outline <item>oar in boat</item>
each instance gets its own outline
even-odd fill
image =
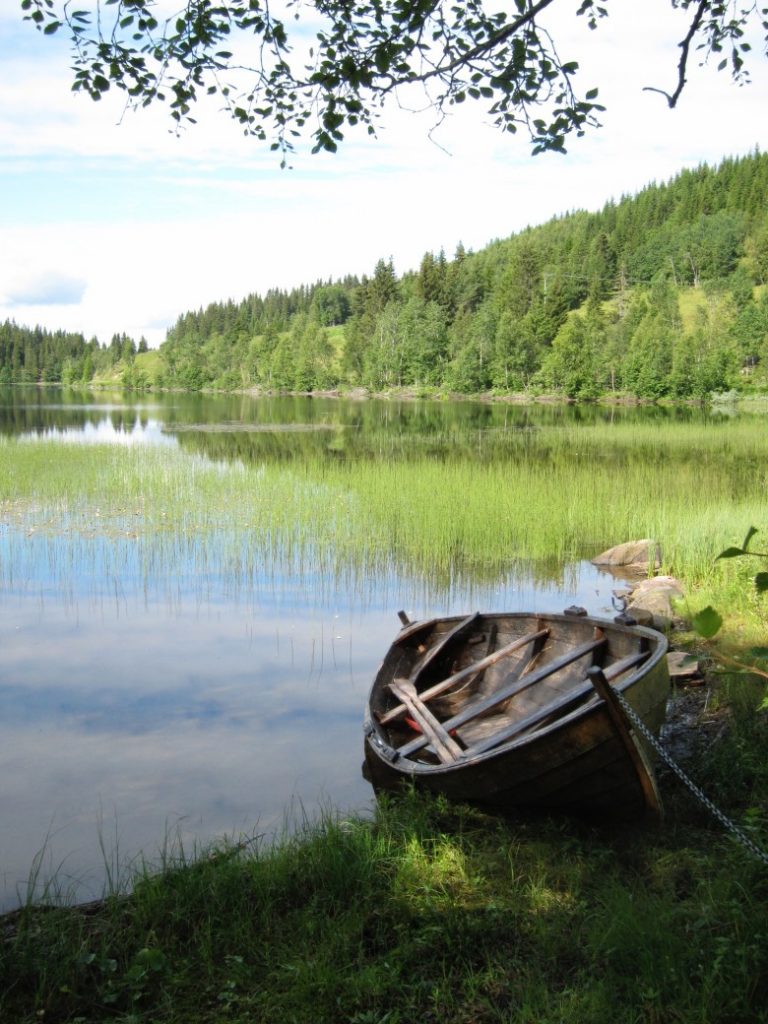
[[[549,629],[545,628],[519,638],[471,665],[439,682],[418,694],[419,698],[423,703],[445,692],[452,687],[464,682],[472,676],[481,672],[523,647],[537,640],[545,638],[549,635]],[[405,705],[401,703],[380,717],[380,724],[385,725],[406,713],[407,709]]]
[[[464,708],[442,724],[447,733],[465,724],[514,696],[518,693],[596,650],[607,642],[605,636],[600,630],[595,631],[600,634],[593,639],[567,652],[563,655],[520,680],[503,687],[496,692]],[[429,739],[421,736],[396,749],[399,756],[409,756],[428,745]],[[453,685],[460,673],[450,679],[443,682]],[[479,663],[462,671],[467,673],[476,669]],[[496,654],[501,655],[503,649]]]

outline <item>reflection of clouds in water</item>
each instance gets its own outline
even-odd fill
[[[110,418],[106,416],[98,421],[87,421],[81,424],[72,426],[49,426],[27,433],[21,433],[18,438],[22,442],[37,442],[41,440],[48,440],[80,444],[111,444],[129,447],[139,444],[154,446],[162,445],[174,447],[176,443],[173,437],[163,431],[161,423],[157,420],[137,421],[130,423],[116,423]]]
[[[367,807],[371,794],[360,776],[362,711],[369,680],[397,626],[391,613],[314,612],[306,607],[281,611],[223,602],[202,608],[128,602],[120,618],[111,604],[99,615],[75,616],[57,601],[41,606],[38,595],[14,595],[13,614],[0,623],[0,807],[15,829],[0,833],[0,903],[11,903],[53,821],[47,857],[52,868],[66,857],[66,873],[93,879],[80,895],[99,889],[98,821],[101,807],[114,814],[124,856],[143,850],[151,857],[170,823],[182,818],[187,844],[240,830],[281,828],[287,805],[298,799],[311,815],[325,801],[339,807]],[[332,643],[344,644],[344,658],[337,652],[335,666]],[[107,847],[118,841],[107,828]]]
[[[353,708],[338,707],[339,692],[324,696],[332,701],[332,706],[324,706],[314,693],[299,706],[285,708],[286,692],[270,693],[260,688],[255,681],[257,693],[232,695],[223,698],[204,693],[194,694],[185,689],[155,693],[129,693],[107,687],[79,693],[63,687],[30,689],[26,687],[0,684],[0,717],[7,726],[21,726],[31,724],[40,729],[55,722],[74,732],[138,735],[161,732],[184,723],[194,724],[200,728],[216,728],[234,731],[261,727],[299,729],[303,722],[315,728],[324,728],[341,717],[359,719],[356,693]]]
[[[370,803],[370,792],[360,776],[361,747],[359,715],[350,720],[328,718],[319,733],[297,740],[295,729],[276,729],[273,723],[264,723],[235,745],[227,731],[214,727],[203,731],[188,722],[154,734],[116,737],[104,734],[75,734],[55,729],[38,733],[0,730],[0,745],[15,750],[0,776],[0,804],[15,827],[0,834],[0,856],[5,893],[0,892],[0,902],[13,903],[14,888],[25,880],[32,860],[50,830],[48,858],[53,867],[63,860],[69,876],[90,878],[90,887],[80,891],[83,898],[100,891],[102,870],[98,839],[101,828],[108,850],[117,845],[120,858],[133,858],[142,850],[151,862],[166,832],[179,829],[188,849],[221,835],[253,831],[270,833],[281,828],[286,808],[297,798],[311,815],[329,798],[335,806],[365,809]],[[329,758],[329,743],[336,756]]]

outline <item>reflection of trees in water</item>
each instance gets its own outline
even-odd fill
[[[145,430],[150,419],[148,409],[124,403],[121,395],[63,389],[6,386],[0,388],[0,434],[11,436],[22,434],[53,434],[64,431],[83,431],[88,427],[96,429],[107,422],[116,433],[132,433],[139,424]]]
[[[301,462],[311,459],[357,459],[431,457],[440,460],[463,458],[484,462],[500,458],[529,458],[533,448],[541,459],[560,456],[566,443],[563,435],[547,432],[600,425],[688,423],[704,420],[704,412],[688,407],[659,407],[551,405],[518,405],[502,403],[373,400],[315,399],[303,396],[245,399],[239,418],[222,422],[213,420],[190,420],[187,415],[165,420],[166,430],[173,433],[181,447],[216,460],[236,459],[245,462]],[[585,454],[571,449],[569,458],[579,458]]]
[[[377,450],[407,452],[410,445],[422,452],[429,441],[462,447],[478,443],[472,432],[531,430],[603,423],[651,422],[690,423],[704,414],[689,407],[641,407],[549,404],[523,405],[469,401],[440,401],[356,400],[303,396],[212,395],[197,393],[156,393],[137,403],[122,394],[70,389],[0,386],[0,434],[47,433],[59,430],[83,430],[108,421],[116,432],[132,432],[138,424],[144,429],[151,418],[158,419],[169,433],[180,427],[227,427],[229,431],[214,440],[210,435],[191,441],[189,436],[180,439],[180,443],[219,458],[273,458],[279,460],[302,458],[306,452],[366,456]],[[321,427],[324,433],[292,433],[288,436],[267,433],[267,428],[277,426]],[[263,434],[236,438],[238,427],[264,427]]]

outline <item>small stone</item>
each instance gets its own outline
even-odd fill
[[[646,593],[654,591],[661,591],[666,593],[671,597],[680,597],[684,596],[683,587],[677,579],[671,576],[655,576],[638,582],[632,589],[632,599],[634,600]]]
[[[649,624],[657,629],[666,630],[671,626],[673,615],[669,594],[662,590],[652,590],[640,595],[637,600],[634,596],[627,606],[627,612],[640,622],[641,614],[650,618]]]
[[[654,617],[652,613],[644,608],[639,606],[628,608],[626,613],[634,620],[636,624],[643,626],[655,627]]]
[[[667,661],[669,673],[672,679],[679,679],[692,682],[694,677],[700,676],[700,669],[698,659],[694,656],[684,651],[670,651],[667,655]]]

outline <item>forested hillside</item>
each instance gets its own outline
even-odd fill
[[[704,166],[607,205],[598,213],[573,212],[472,253],[459,248],[452,259],[426,252],[417,271],[398,277],[390,261],[380,260],[371,277],[332,282],[220,304],[180,317],[162,348],[169,384],[190,387],[208,386],[303,390],[361,386],[376,391],[399,388],[477,392],[558,391],[574,397],[593,397],[609,391],[650,398],[702,396],[713,391],[766,385],[768,366],[768,155],[757,153],[746,158],[725,160],[717,169]]]
[[[20,326],[12,321],[6,321],[0,325],[0,383],[44,383],[89,384],[96,375],[103,375],[119,367],[121,376],[127,379],[131,377],[136,354],[148,351],[146,339],[141,339],[138,346],[128,335],[114,335],[108,346],[101,345],[95,337],[86,342],[83,334],[60,331],[51,332],[39,327],[31,328]]]
[[[557,393],[583,399],[613,392],[650,399],[702,397],[713,392],[768,388],[768,155],[759,153],[683,172],[666,184],[654,184],[595,213],[573,212],[473,252],[425,254],[418,269],[398,276],[390,260],[382,257],[369,277],[327,281],[220,303],[180,316],[162,345],[151,378],[144,371],[132,339],[116,335],[107,347],[75,335],[22,328],[8,322],[0,328],[0,380],[85,382],[111,371],[128,387],[239,388],[302,391],[363,387],[375,393],[400,388],[426,393]]]

